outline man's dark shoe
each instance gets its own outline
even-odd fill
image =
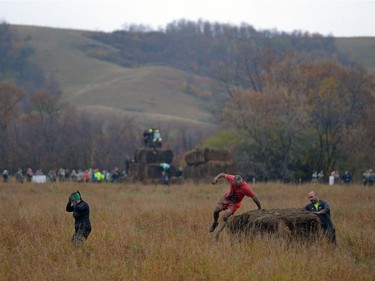
[[[216,221],[214,221],[210,227],[209,230],[211,232],[213,232],[218,225],[219,223]]]

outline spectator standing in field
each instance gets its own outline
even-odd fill
[[[71,172],[69,177],[71,181],[75,182],[78,181],[78,174],[74,168],[72,171],[73,172]]]
[[[64,182],[65,180],[66,174],[66,170],[64,168],[60,168],[58,172],[58,178],[59,182]]]
[[[22,170],[23,169],[19,168],[16,174],[16,182],[23,183],[23,179],[24,179]]]
[[[317,171],[313,171],[315,172],[312,174],[312,183],[317,183],[318,181],[318,175]]]
[[[363,173],[363,185],[365,186],[367,185],[372,186],[375,179],[375,174],[372,173],[372,169],[367,169],[369,170],[365,170],[367,171]]]
[[[47,176],[50,182],[56,182],[57,175],[55,170],[53,169],[51,169],[47,174]]]
[[[83,173],[83,177],[82,180],[83,178],[83,183],[88,183],[90,180],[90,174],[89,170],[86,169]]]
[[[26,175],[27,177],[27,182],[31,182],[32,180],[33,175],[33,171],[32,168],[28,168],[27,171]]]
[[[66,207],[66,212],[73,212],[73,216],[75,220],[75,225],[74,223],[75,231],[71,240],[74,245],[76,246],[80,244],[87,239],[92,230],[90,220],[90,209],[88,204],[83,200],[79,191],[70,194],[68,200]]]
[[[124,162],[125,166],[124,175],[125,177],[128,176],[130,168],[131,162],[128,156],[126,156],[125,160],[125,164]]]
[[[225,227],[229,217],[233,215],[240,206],[242,201],[245,196],[251,197],[254,202],[257,206],[260,211],[261,205],[255,194],[250,186],[244,181],[240,175],[235,175],[220,173],[213,179],[212,184],[216,184],[220,178],[225,178],[230,184],[230,188],[218,202],[214,210],[213,217],[214,220],[208,231],[213,232],[219,224],[218,220],[219,218],[220,212],[225,211],[222,223],[214,237],[215,242],[219,238],[220,234]]]
[[[310,204],[308,204],[303,208],[306,210],[314,213],[317,214],[320,220],[322,228],[322,230],[324,234],[331,242],[336,243],[336,239],[335,228],[332,221],[330,213],[330,207],[327,201],[319,199],[318,194],[314,191],[312,191],[308,193],[308,199],[310,200]]]
[[[322,169],[318,174],[318,181],[319,183],[323,183],[324,177],[324,173]]]
[[[2,173],[3,181],[4,183],[8,182],[9,178],[9,173],[7,169],[5,168]]]
[[[120,181],[119,180],[120,176],[120,172],[118,168],[119,167],[114,167],[116,168],[112,171],[111,176],[111,181],[112,183]]]
[[[167,163],[160,163],[160,165],[162,168],[162,178],[163,184],[168,185],[169,185],[169,179],[170,165]]]
[[[343,183],[348,184],[346,185],[350,184],[352,178],[350,173],[347,171],[345,171],[345,172],[342,177],[342,179],[341,177]]]

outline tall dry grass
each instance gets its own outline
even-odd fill
[[[313,189],[317,190],[322,198],[330,202],[337,233],[337,248],[323,242],[314,243],[310,242],[294,244],[272,237],[253,237],[240,242],[232,239],[224,231],[219,242],[212,242],[212,234],[207,231],[212,221],[212,212],[217,199],[228,187],[225,183],[214,186],[207,184],[196,185],[190,184],[171,186],[153,186],[110,184],[96,184],[78,185],[74,183],[36,184],[22,184],[9,183],[0,185],[0,227],[0,280],[212,280],[375,280],[375,189],[357,185],[349,186],[308,185],[296,186],[276,184],[255,184],[253,188],[265,209],[301,207],[308,203],[306,193]],[[81,248],[74,248],[69,242],[74,228],[72,214],[64,211],[68,195],[77,189],[81,191],[83,198],[90,204],[93,232]],[[245,198],[238,214],[256,207],[250,198]]]

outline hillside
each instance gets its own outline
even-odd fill
[[[134,112],[143,113],[144,118],[154,118],[155,114],[166,120],[171,119],[177,116],[183,120],[197,122],[210,122],[210,115],[206,107],[208,98],[211,94],[210,90],[212,86],[209,80],[167,67],[161,66],[145,66],[137,68],[128,68],[89,57],[83,50],[85,46],[95,46],[102,49],[112,48],[85,37],[85,31],[25,26],[15,26],[16,32],[21,36],[28,39],[30,46],[35,49],[34,60],[41,65],[45,73],[50,73],[60,84],[63,94],[63,99],[78,107],[91,108],[94,112],[99,106],[102,110],[106,108],[110,111],[114,109],[119,109],[129,114]],[[194,93],[188,92],[183,88],[188,84],[199,89],[201,93],[206,93],[206,98]]]
[[[339,51],[344,55],[350,59],[357,62],[373,73],[375,73],[375,37],[356,37],[354,38],[336,38],[336,45]]]
[[[34,58],[36,63],[41,66],[47,75],[51,75],[58,81],[63,92],[63,99],[79,107],[95,113],[106,114],[129,114],[138,119],[153,120],[165,121],[178,120],[187,122],[211,124],[211,117],[208,108],[213,102],[215,83],[211,80],[169,67],[161,65],[153,65],[128,68],[107,61],[95,59],[87,54],[91,51],[116,54],[117,50],[110,46],[87,37],[87,31],[29,26],[12,26],[22,38],[28,38],[28,42],[35,51]],[[342,55],[361,64],[375,74],[375,59],[373,55],[375,48],[375,38],[336,38],[336,47]]]

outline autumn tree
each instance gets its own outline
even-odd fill
[[[50,94],[46,92],[40,92],[31,97],[31,101],[32,111],[23,117],[24,127],[25,132],[24,141],[29,147],[28,153],[32,155],[35,160],[36,158],[38,163],[31,163],[40,165],[39,168],[43,168],[47,167],[53,163],[59,164],[61,161],[60,153],[61,149],[61,142],[65,140],[63,135],[64,131],[63,129],[65,124],[61,122],[61,117],[68,105],[61,101],[59,97]]]
[[[308,104],[310,107],[310,125],[316,134],[315,141],[316,148],[314,156],[314,166],[322,168],[327,171],[341,168],[350,169],[355,172],[356,166],[361,162],[349,161],[355,159],[358,152],[363,156],[364,140],[367,130],[366,111],[374,105],[374,99],[371,95],[374,90],[374,78],[359,67],[345,67],[334,62],[330,61],[322,61],[322,62],[302,64],[299,68],[299,76],[300,90],[306,94]]]
[[[327,171],[336,167],[346,167],[354,169],[352,165],[348,167],[349,160],[353,160],[355,153],[362,149],[359,141],[368,132],[366,124],[366,113],[369,107],[373,106],[374,100],[371,94],[374,90],[374,78],[359,68],[353,67],[345,67],[333,61],[307,61],[293,54],[289,53],[281,57],[267,55],[263,58],[258,81],[261,81],[262,88],[252,86],[253,76],[242,70],[239,63],[234,70],[230,65],[220,72],[222,87],[227,94],[228,98],[223,111],[222,118],[228,126],[233,127],[237,130],[238,145],[236,147],[238,163],[243,173],[250,173],[255,174],[261,179],[281,179],[289,181],[301,178],[309,178],[313,169],[323,169]]]
[[[94,138],[95,152],[93,155],[93,162],[101,168],[112,169],[116,167],[123,170],[126,157],[133,158],[133,153],[140,142],[140,138],[137,136],[137,132],[133,118],[125,116],[126,117],[114,117],[104,119],[101,127],[101,131],[99,134],[95,134]],[[100,122],[99,120],[94,123]]]
[[[9,152],[9,146],[11,139],[8,134],[8,127],[18,116],[19,103],[25,96],[24,92],[20,89],[8,83],[0,83],[0,157],[5,165],[9,165],[9,161],[11,156]]]

